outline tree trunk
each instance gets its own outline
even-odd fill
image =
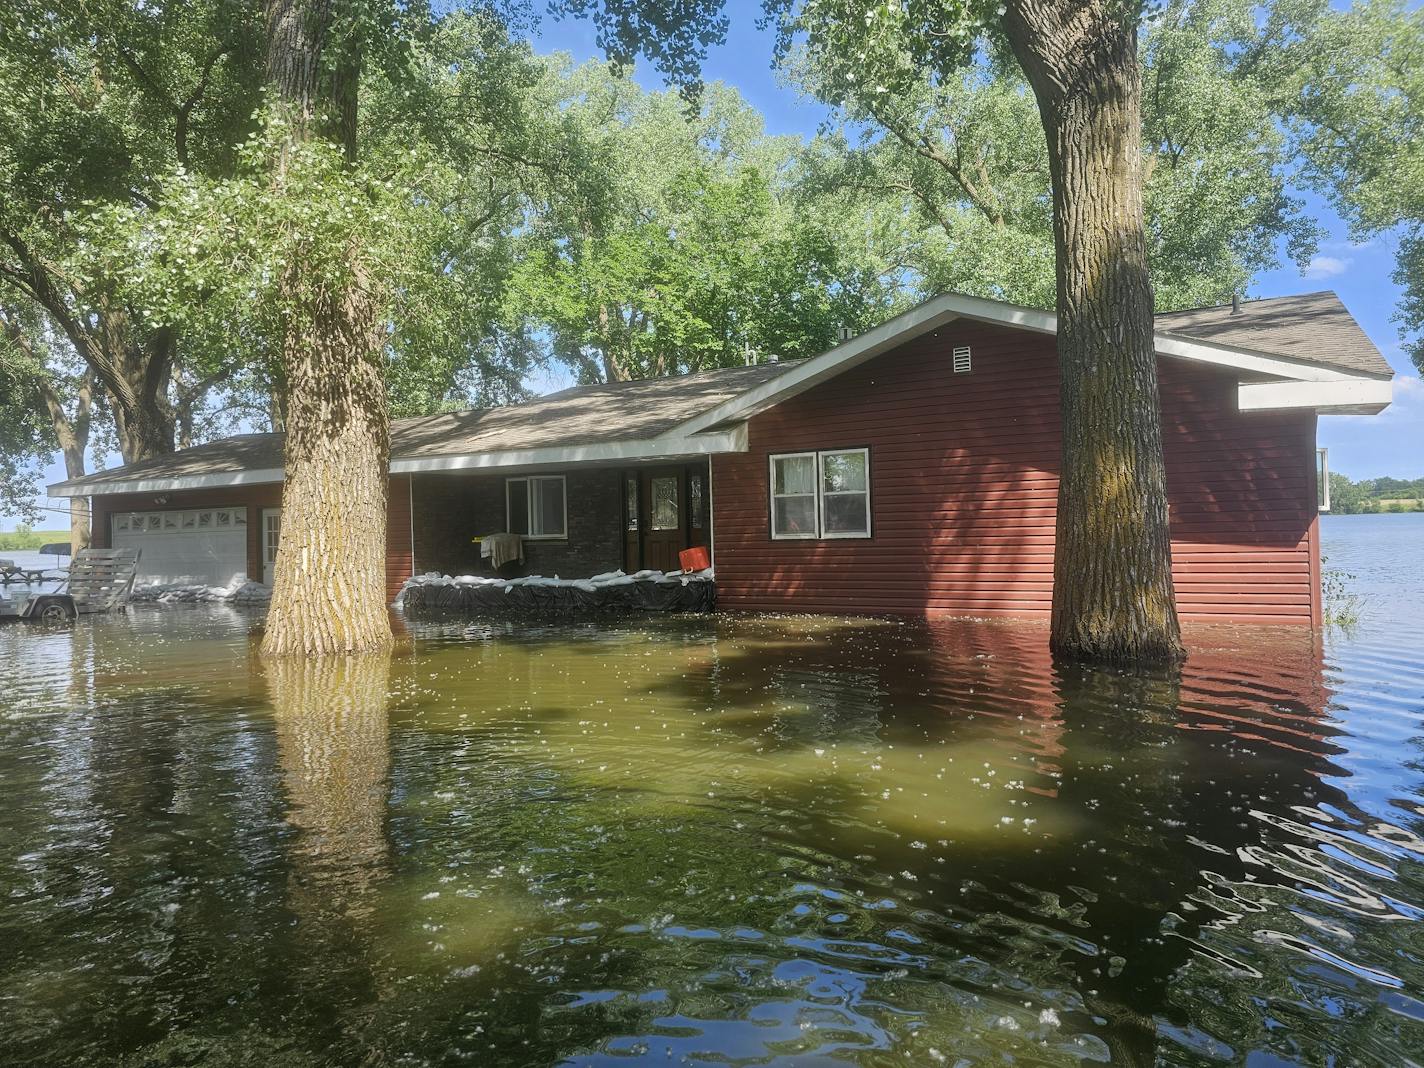
[[[282,348],[283,373],[287,384],[285,467],[281,543],[262,650],[267,656],[341,654],[385,648],[393,642],[384,590],[389,450],[389,426],[382,358],[385,332],[378,299],[359,265],[358,249],[352,244],[350,281],[335,283],[295,257],[282,282],[289,312]],[[267,0],[268,78],[286,126],[288,142],[274,174],[274,194],[282,196],[288,162],[301,144],[326,135],[339,140],[350,159],[355,147],[355,65],[345,58],[334,66],[340,73],[333,79],[321,54],[333,27],[332,0]]]
[[[262,649],[266,656],[339,654],[383,648],[392,642],[385,590],[385,566],[389,449],[385,385],[379,359],[384,327],[371,296],[357,287],[343,292],[327,292],[320,278],[306,293],[297,266],[286,286],[305,330],[292,332],[284,341],[283,361],[289,385],[281,541]]]
[[[91,429],[95,381],[92,373],[81,378],[75,394],[73,415],[66,407],[39,349],[17,326],[10,333],[11,340],[36,362],[40,368],[34,384],[43,403],[63,459],[67,480],[82,478],[86,472],[85,457]],[[71,554],[89,546],[91,537],[89,498],[70,498]]]
[[[1062,464],[1057,511],[1051,646],[1067,657],[1144,664],[1176,663],[1183,657],[1171,575],[1170,543],[1153,320],[1153,296],[1148,271],[1143,216],[1140,76],[1136,53],[1137,9],[1131,4],[1061,0],[1010,0],[1002,20],[1012,47],[1036,95],[1047,140],[1052,181],[1057,268],[1058,349],[1061,381]]]
[[[97,372],[108,388],[121,453],[125,463],[171,454],[175,449],[176,415],[169,390],[176,354],[176,339],[171,330],[160,328],[147,337],[135,337],[130,316],[122,309],[108,307],[101,311],[98,342],[105,350],[104,370]]]
[[[0,240],[12,250],[21,269],[10,274],[15,289],[44,309],[55,326],[63,333],[107,393],[123,459],[126,464],[174,452],[174,413],[168,389],[176,352],[176,338],[171,330],[161,328],[142,338],[136,334],[129,312],[101,291],[86,291],[70,282],[61,271],[45,261],[18,234],[0,230]],[[93,307],[93,315],[82,314],[76,309]]]
[[[67,480],[81,478],[86,472],[85,455],[88,445],[91,421],[93,389],[92,380],[87,377],[79,389],[75,404],[75,414],[71,419],[65,412],[58,397],[48,383],[44,384],[44,396],[63,457]],[[70,498],[71,554],[76,554],[91,544],[91,525],[89,499],[84,497]]]

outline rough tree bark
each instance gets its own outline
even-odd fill
[[[171,330],[164,328],[153,331],[150,337],[141,340],[133,338],[126,313],[112,310],[101,316],[105,370],[99,374],[108,392],[121,454],[126,464],[171,453],[175,450],[176,415],[169,390],[176,354],[176,339]],[[95,360],[87,360],[92,368]]]
[[[81,384],[76,397],[74,415],[70,415],[54,386],[47,378],[42,378],[39,387],[63,458],[67,480],[81,478],[86,474],[85,458],[90,432],[94,388],[92,376],[87,376]],[[88,497],[70,498],[71,552],[75,553],[89,546],[91,539],[91,524]]]
[[[1063,430],[1061,479],[1058,497],[1051,644],[1055,652],[1069,657],[1139,664],[1176,663],[1183,655],[1173,585],[1153,320],[1153,297],[1148,270],[1143,216],[1140,78],[1137,56],[1138,5],[1110,0],[1009,0],[1001,23],[1036,97],[1047,138],[1052,183],[1057,267],[1058,344]]]
[[[389,427],[382,357],[385,329],[370,280],[360,271],[352,248],[350,280],[339,284],[310,270],[296,257],[282,282],[290,316],[282,347],[283,372],[287,384],[285,473],[281,541],[262,649],[266,656],[343,654],[385,648],[392,642],[384,575],[389,453]],[[274,174],[275,192],[281,196],[292,152],[302,143],[325,137],[343,146],[349,159],[354,157],[357,68],[351,61],[322,55],[333,30],[334,0],[267,0],[268,80],[286,125],[287,142]]]

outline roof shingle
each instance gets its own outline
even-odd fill
[[[786,371],[795,362],[782,362],[637,381],[577,386],[517,405],[393,419],[391,460],[533,449],[652,438]],[[102,493],[105,484],[193,477],[283,468],[283,434],[269,433],[237,435],[73,480]]]
[[[578,386],[516,405],[392,420],[392,461],[652,439],[789,370],[798,360],[636,381]],[[1243,302],[1237,312],[1230,305],[1158,314],[1155,324],[1159,332],[1362,374],[1390,377],[1393,370],[1334,293],[1324,292]],[[106,484],[279,470],[283,465],[283,434],[248,434],[231,437],[60,484],[103,493]]]
[[[1278,356],[1346,371],[1387,377],[1393,374],[1392,368],[1333,291],[1240,302],[1239,313],[1229,305],[1157,314],[1155,324],[1158,331]]]

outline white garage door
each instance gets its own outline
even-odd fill
[[[120,513],[112,516],[111,546],[116,547],[135,547],[141,550],[138,572],[139,583],[165,583],[225,585],[236,575],[247,571],[247,508],[238,507]]]

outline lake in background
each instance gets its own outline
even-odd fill
[[[1347,591],[1360,597],[1362,620],[1384,626],[1410,627],[1424,647],[1424,512],[1397,514],[1325,515],[1321,517],[1323,567],[1352,576],[1344,580]]]
[[[255,654],[257,614],[223,607],[142,607],[61,630],[0,626],[0,1062],[29,1065],[937,1065],[942,1064],[1397,1065],[1420,1060],[1424,1031],[1424,515],[1325,517],[1325,552],[1364,602],[1360,627],[1319,637],[1297,628],[1195,628],[1181,678],[1142,678],[1051,663],[1042,625],[744,616],[610,620],[574,625],[469,622],[408,624],[394,656],[342,664],[263,664]]]

